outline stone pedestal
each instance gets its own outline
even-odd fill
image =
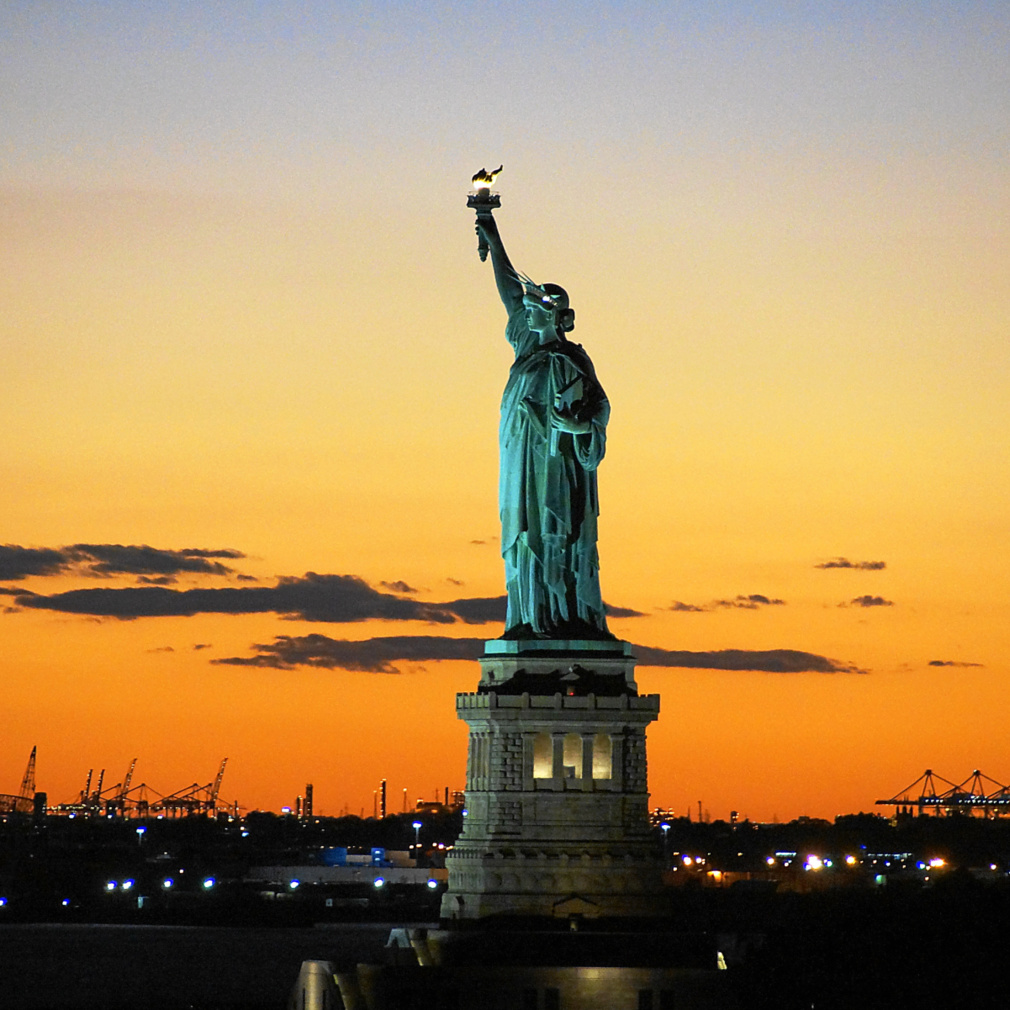
[[[470,727],[464,830],[446,861],[450,885],[441,905],[444,919],[477,919],[495,915],[570,917],[635,917],[662,914],[660,867],[649,831],[645,728],[659,713],[659,696],[638,696],[630,645],[621,641],[488,641],[477,692],[457,695],[457,713]]]

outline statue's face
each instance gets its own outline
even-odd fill
[[[523,297],[527,324],[531,331],[542,332],[556,330],[556,313],[554,309],[549,303],[545,303],[539,298],[534,295],[527,294]]]

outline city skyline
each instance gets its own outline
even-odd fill
[[[342,7],[168,2],[153,8],[10,4],[0,16],[1,212],[0,420],[0,674],[6,727],[0,752],[0,791],[16,791],[30,748],[39,745],[39,783],[56,803],[74,798],[91,766],[117,778],[135,755],[154,786],[207,778],[229,756],[223,798],[277,810],[312,780],[319,812],[367,811],[380,777],[413,799],[464,782],[466,727],[455,719],[454,693],[474,689],[480,643],[501,633],[504,589],[497,511],[497,410],[511,355],[489,264],[480,263],[465,197],[474,170],[503,163],[497,219],[517,268],[565,287],[613,411],[599,477],[601,582],[613,632],[639,649],[638,687],[663,699],[649,738],[651,805],[766,821],[864,811],[929,768],[957,780],[975,770],[1008,781],[1003,695],[1010,631],[1005,551],[1010,482],[1004,447],[1010,431],[1007,10],[999,4],[789,5],[530,4]]]

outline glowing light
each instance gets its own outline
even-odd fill
[[[438,886],[438,881],[432,878],[427,880],[427,887],[430,889],[436,889]]]
[[[383,887],[385,884],[385,880],[381,877],[377,877],[374,881],[374,887],[378,889]]]
[[[944,859],[937,857],[930,860],[928,864],[930,868],[940,868],[945,867],[946,863]]]
[[[63,899],[61,903],[63,907],[69,907],[70,903],[70,899]]]
[[[121,890],[126,891],[130,891],[133,887],[135,882],[131,879],[127,879],[122,882],[121,886]]]
[[[770,856],[766,858],[766,864],[769,866],[776,866],[776,860],[774,856]]]
[[[168,890],[172,888],[174,884],[173,878],[165,878],[162,883],[162,889]]]
[[[845,860],[846,864],[850,866],[855,865],[857,861],[855,856],[851,855],[847,855]]]
[[[0,897],[0,908],[4,907],[7,903],[7,899],[4,897]]]
[[[215,886],[216,880],[212,877],[208,877],[203,880],[202,885],[205,890],[211,889]]]
[[[708,875],[714,880],[718,882],[722,880],[723,875],[722,871],[718,870],[712,870],[708,871]]]
[[[689,867],[693,865],[694,860],[688,855],[682,856],[682,861],[684,866]]]
[[[804,869],[817,871],[823,867],[824,863],[817,855],[809,854],[804,865]]]
[[[289,882],[289,889],[294,890],[298,889],[300,885],[300,880],[294,879]]]
[[[112,892],[116,890],[117,886],[117,881],[108,881],[105,885],[105,890],[108,892]]]
[[[419,830],[422,826],[422,822],[418,821],[413,821],[412,826],[415,830]]]
[[[476,189],[488,189],[493,186],[497,175],[503,170],[500,166],[499,168],[490,172],[483,168],[472,177],[472,183]]]

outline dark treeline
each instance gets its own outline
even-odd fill
[[[674,818],[667,821],[670,826],[665,846],[668,853],[689,852],[709,855],[721,869],[756,869],[775,851],[791,851],[803,855],[810,853],[840,857],[850,854],[858,857],[870,853],[909,853],[917,859],[941,858],[955,868],[987,867],[994,863],[1002,870],[1010,869],[1010,819],[989,819],[957,815],[944,817],[903,815],[892,819],[875,814],[861,813],[838,816],[834,822],[805,818],[781,824],[760,824],[746,821],[733,824],[721,821],[701,823],[683,818]]]

